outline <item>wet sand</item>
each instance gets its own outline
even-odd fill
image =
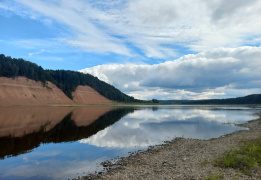
[[[140,151],[127,157],[120,158],[116,163],[107,161],[102,163],[106,171],[79,178],[82,179],[88,179],[125,180],[127,179],[132,180],[136,179],[145,180],[149,179],[153,180],[168,179],[205,179],[209,176],[214,174],[223,176],[223,179],[261,179],[261,167],[252,170],[252,176],[248,176],[241,173],[237,170],[229,168],[224,168],[214,167],[212,164],[215,159],[229,150],[238,148],[242,145],[242,141],[253,139],[261,136],[261,118],[257,120],[253,120],[237,126],[241,126],[246,127],[246,130],[238,131],[221,137],[208,140],[177,138],[162,145],[154,146],[145,151]]]

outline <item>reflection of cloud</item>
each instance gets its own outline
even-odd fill
[[[8,167],[4,172],[0,170],[0,178],[7,179],[11,178],[12,179],[66,179],[70,179],[85,175],[88,173],[94,173],[98,169],[96,165],[106,160],[105,154],[101,157],[97,157],[95,154],[95,159],[88,154],[92,154],[87,147],[87,151],[80,151],[75,154],[75,150],[69,145],[65,146],[63,145],[64,150],[61,154],[56,157],[48,156],[48,154],[54,155],[53,151],[48,152],[48,149],[53,149],[49,143],[48,147],[41,146],[37,149],[30,153],[26,156],[23,156],[23,160],[31,159],[25,163],[20,163],[19,161],[13,162],[15,161],[7,161],[10,159],[6,159],[5,165]],[[54,146],[58,149],[60,149],[62,145]],[[73,160],[69,157],[73,154]],[[2,165],[0,163],[0,168]],[[44,150],[45,152],[41,152]]]
[[[120,148],[143,147],[147,147],[149,145],[148,142],[149,138],[146,132],[139,128],[134,128],[122,127],[122,124],[113,127],[109,127],[93,136],[89,138],[80,140],[80,143],[88,143],[99,147]]]
[[[35,161],[35,164],[38,165],[41,163],[39,161]]]
[[[56,156],[60,154],[62,152],[58,151],[49,151],[45,152],[38,152],[34,153],[34,156],[38,156],[49,157]]]
[[[23,160],[24,162],[28,162],[29,161],[28,158],[29,157],[23,156]]]
[[[164,109],[159,107],[158,111],[154,111],[147,109],[140,110],[126,116],[118,122],[111,126],[101,131],[89,138],[80,140],[81,143],[88,143],[100,147],[121,148],[146,147],[149,145],[161,144],[164,140],[179,137],[203,139],[207,139],[217,137],[231,132],[240,129],[239,127],[224,125],[221,123],[241,123],[251,119],[249,111],[239,111],[231,110],[233,111],[214,110],[210,107],[205,109],[191,107],[191,108]]]
[[[79,176],[80,175],[84,175],[83,172],[88,173],[93,173],[96,169],[97,171],[97,164],[98,164],[105,160],[105,158],[101,158],[103,159],[98,159],[94,161],[80,160],[67,162],[62,160],[63,161],[61,161],[57,159],[51,159],[48,161],[42,161],[41,163],[37,161],[33,164],[19,165],[21,166],[14,167],[14,169],[10,169],[3,174],[3,177],[7,177],[9,176],[16,177],[16,179],[29,179],[33,177],[35,177],[35,179],[62,179],[75,178]]]

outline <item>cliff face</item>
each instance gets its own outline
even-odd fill
[[[78,87],[74,93],[73,91],[73,96],[75,96],[74,100],[72,100],[65,95],[62,90],[58,88],[52,83],[48,81],[47,87],[43,87],[42,82],[37,82],[33,80],[28,79],[25,77],[18,77],[14,79],[10,78],[0,77],[0,106],[26,105],[49,105],[53,104],[54,105],[64,104],[108,104],[113,102],[102,96],[97,92],[91,88],[87,86],[82,86]]]
[[[112,101],[108,99],[103,96],[100,95],[97,91],[92,88],[88,86],[78,86],[74,92],[72,93],[73,99],[73,100],[75,103],[88,104],[110,104],[114,101]]]

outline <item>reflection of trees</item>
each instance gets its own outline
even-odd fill
[[[58,124],[52,129],[46,132],[44,127],[48,124],[42,126],[40,131],[27,134],[22,137],[13,137],[9,136],[0,138],[0,159],[2,159],[6,156],[10,157],[11,156],[15,156],[20,154],[29,152],[33,149],[37,147],[42,143],[55,143],[75,141],[85,138],[87,138],[95,134],[99,131],[102,130],[118,121],[123,117],[129,113],[134,112],[134,108],[119,108],[108,112],[100,117],[98,119],[88,126],[83,126],[77,127],[74,122],[71,118],[73,113],[72,112],[65,116],[62,121]]]
[[[155,106],[153,106],[152,109],[152,111],[157,111],[159,108]]]

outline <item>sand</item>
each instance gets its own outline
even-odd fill
[[[100,95],[97,91],[92,88],[88,86],[78,86],[74,92],[72,93],[73,99],[73,100],[75,103],[86,104],[111,104],[114,102],[108,99],[103,96]]]
[[[0,106],[16,106],[20,105],[25,106],[32,106],[55,105],[69,105],[104,104],[110,104],[114,101],[109,100],[100,94],[92,88],[88,86],[78,86],[72,94],[74,98],[73,100],[67,97],[57,86],[50,82],[48,82],[46,87],[43,86],[42,82],[38,82],[29,79],[25,77],[10,78],[0,77]]]

